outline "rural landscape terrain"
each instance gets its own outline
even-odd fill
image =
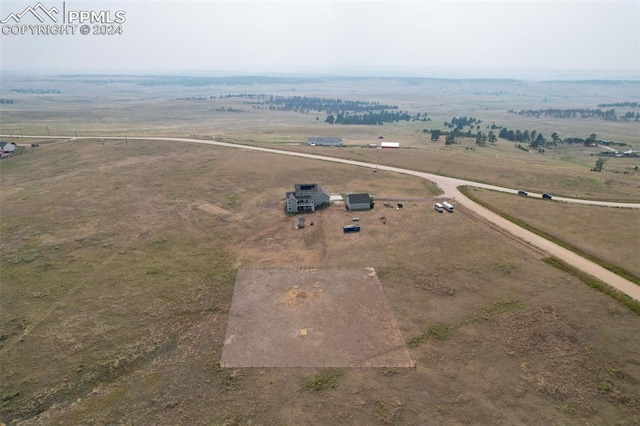
[[[213,425],[298,424],[537,424],[640,425],[640,302],[510,233],[452,197],[434,181],[383,169],[391,167],[513,189],[513,194],[467,185],[459,189],[466,198],[640,286],[640,82],[623,80],[544,81],[370,77],[108,75],[3,73],[0,88],[0,140],[18,147],[0,163],[0,424],[209,424]],[[369,193],[374,201],[371,210],[351,212],[339,200],[304,215],[285,213],[285,194],[301,183],[317,183],[334,195]],[[283,155],[283,151],[367,163],[369,167]],[[342,138],[343,147],[311,146],[309,137]],[[560,202],[559,198],[626,204],[628,208]],[[438,199],[452,202],[455,213],[434,211]],[[343,225],[360,224],[361,232],[343,234]],[[380,148],[391,141],[397,148]]]

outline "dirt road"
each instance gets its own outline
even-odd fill
[[[194,143],[219,146],[238,149],[243,149],[268,153],[301,157],[399,173],[420,177],[435,182],[443,191],[443,197],[453,199],[468,210],[506,231],[516,239],[524,241],[580,270],[593,276],[622,292],[635,299],[640,301],[640,286],[609,271],[601,266],[529,231],[507,220],[474,202],[465,196],[458,190],[459,186],[465,185],[516,194],[518,189],[507,188],[460,179],[442,176],[394,167],[345,159],[252,146],[189,138],[159,137],[121,137],[101,136],[76,138],[68,136],[49,137],[45,136],[20,136],[26,138],[84,140],[104,139],[117,140],[147,140]],[[612,207],[640,209],[640,203],[626,203],[595,201],[554,197],[555,201]],[[12,137],[12,135],[0,135],[0,137]],[[541,196],[541,194],[529,194],[533,196]]]

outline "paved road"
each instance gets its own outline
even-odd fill
[[[349,165],[399,173],[425,178],[436,183],[443,191],[443,197],[454,199],[456,203],[463,206],[472,212],[511,234],[514,238],[524,241],[551,255],[555,256],[570,265],[597,278],[633,298],[640,301],[640,286],[609,271],[601,266],[529,231],[509,221],[472,201],[459,191],[457,187],[465,185],[516,194],[518,189],[513,189],[427,173],[382,165],[319,155],[287,151],[276,149],[189,138],[157,137],[118,137],[104,136],[103,139],[138,140],[147,140],[194,143],[257,151],[274,154],[294,156]],[[626,203],[595,201],[553,197],[556,201],[613,207],[640,209],[640,203]],[[102,137],[67,137],[20,136],[24,138],[57,139],[81,140],[98,139]],[[541,194],[530,193],[531,196],[540,196]],[[12,135],[0,135],[0,137],[12,137]]]

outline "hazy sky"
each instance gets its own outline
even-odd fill
[[[539,1],[302,1],[129,1],[95,0],[90,2],[41,0],[43,7],[68,11],[109,11],[112,16],[119,10],[125,11],[126,20],[122,25],[123,35],[81,35],[78,27],[74,35],[4,35],[18,25],[39,23],[29,13],[19,22],[10,19],[0,36],[0,64],[3,70],[48,69],[105,72],[121,71],[130,72],[224,71],[247,74],[260,73],[295,73],[407,74],[429,76],[428,70],[456,69],[470,76],[476,73],[481,76],[498,69],[510,69],[507,76],[552,69],[558,74],[572,70],[593,71],[605,78],[615,69],[640,79],[640,1]],[[16,2],[1,0],[0,20],[38,4],[37,0]]]

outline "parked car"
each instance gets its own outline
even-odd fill
[[[552,196],[551,195],[547,193],[543,193],[542,196],[543,199],[550,199],[548,200],[552,199]]]
[[[528,192],[527,192],[523,190],[519,190],[518,193],[518,195],[527,196],[528,196]]]
[[[5,159],[3,158],[8,158],[12,157],[12,153],[10,152],[3,152],[0,154],[0,158]]]

